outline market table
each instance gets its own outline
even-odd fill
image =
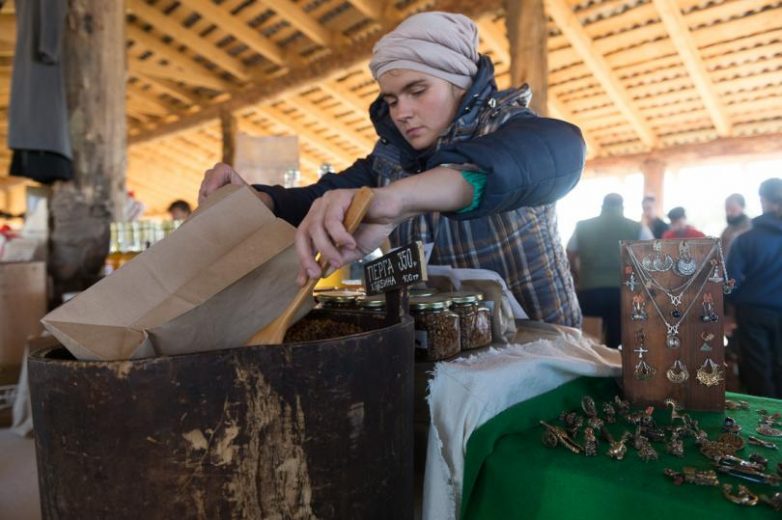
[[[626,456],[620,462],[605,456],[606,443],[601,443],[596,457],[577,456],[559,445],[551,450],[542,444],[543,427],[538,424],[541,419],[555,426],[561,424],[557,418],[561,410],[580,410],[581,397],[591,395],[598,404],[611,399],[618,392],[614,379],[581,377],[539,396],[512,406],[475,430],[468,441],[464,473],[461,519],[507,519],[538,518],[555,519],[626,518],[630,515],[671,519],[730,518],[740,514],[742,519],[778,518],[780,514],[761,502],[756,507],[737,506],[724,498],[720,488],[683,484],[679,487],[662,474],[666,466],[680,472],[685,465],[707,470],[711,463],[698,450],[691,438],[685,439],[685,457],[680,459],[666,453],[664,444],[652,443],[659,455],[658,461],[642,462],[629,440]],[[725,414],[688,412],[714,440],[720,432],[725,415],[732,417],[743,427],[741,434],[744,439],[750,434],[765,440],[778,440],[756,434],[757,409],[766,409],[771,413],[782,411],[782,401],[728,393],[727,398],[749,401],[749,410],[731,410]],[[782,456],[781,452],[748,444],[736,455],[746,458],[751,452],[759,453],[770,461],[768,473],[773,473]],[[718,473],[719,483],[744,484],[757,494],[771,494],[782,489],[753,483]],[[625,430],[633,432],[635,428],[617,415],[617,422],[609,428],[617,438]],[[671,423],[669,408],[654,411],[654,418],[660,427]]]

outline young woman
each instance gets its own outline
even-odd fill
[[[417,240],[434,244],[430,264],[489,269],[499,273],[532,319],[580,327],[581,317],[566,257],[557,232],[554,202],[568,192],[579,180],[585,157],[585,145],[578,128],[565,122],[536,116],[527,107],[531,94],[527,87],[498,92],[490,59],[477,53],[478,31],[471,19],[458,14],[430,12],[411,16],[377,43],[369,66],[382,91],[369,110],[379,139],[372,153],[339,174],[328,174],[309,187],[288,189],[278,186],[255,186],[260,198],[280,217],[298,227],[296,245],[301,266],[300,282],[320,274],[313,255],[319,250],[335,268],[357,259],[390,237],[393,246]],[[354,235],[348,234],[341,221],[357,187],[376,186],[374,200],[362,225]],[[220,163],[206,173],[198,196],[201,200],[226,183],[245,183],[231,167]]]

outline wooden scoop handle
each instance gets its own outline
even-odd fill
[[[246,345],[270,345],[282,343],[286,332],[298,310],[312,292],[319,279],[309,279],[305,285],[301,287],[289,305],[280,316],[255,333]],[[373,191],[369,188],[363,187],[355,193],[343,220],[344,226],[351,235],[357,228],[365,215],[374,196]],[[321,256],[319,263],[321,270],[321,276],[325,275],[328,265],[325,259]]]

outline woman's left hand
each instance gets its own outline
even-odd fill
[[[399,208],[392,192],[384,188],[375,188],[372,202],[362,223],[352,236],[343,225],[344,217],[357,190],[349,189],[332,190],[315,200],[308,213],[298,227],[295,242],[300,265],[298,279],[299,284],[303,285],[310,278],[319,278],[322,272],[315,259],[315,253],[319,252],[326,261],[329,269],[334,270],[361,258],[378,247],[396,226]]]

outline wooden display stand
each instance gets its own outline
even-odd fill
[[[671,398],[688,410],[719,411],[724,410],[725,386],[723,319],[723,289],[727,283],[724,270],[724,262],[718,238],[619,242],[623,268],[621,292],[623,381],[625,397],[634,405],[664,406],[665,400]]]

